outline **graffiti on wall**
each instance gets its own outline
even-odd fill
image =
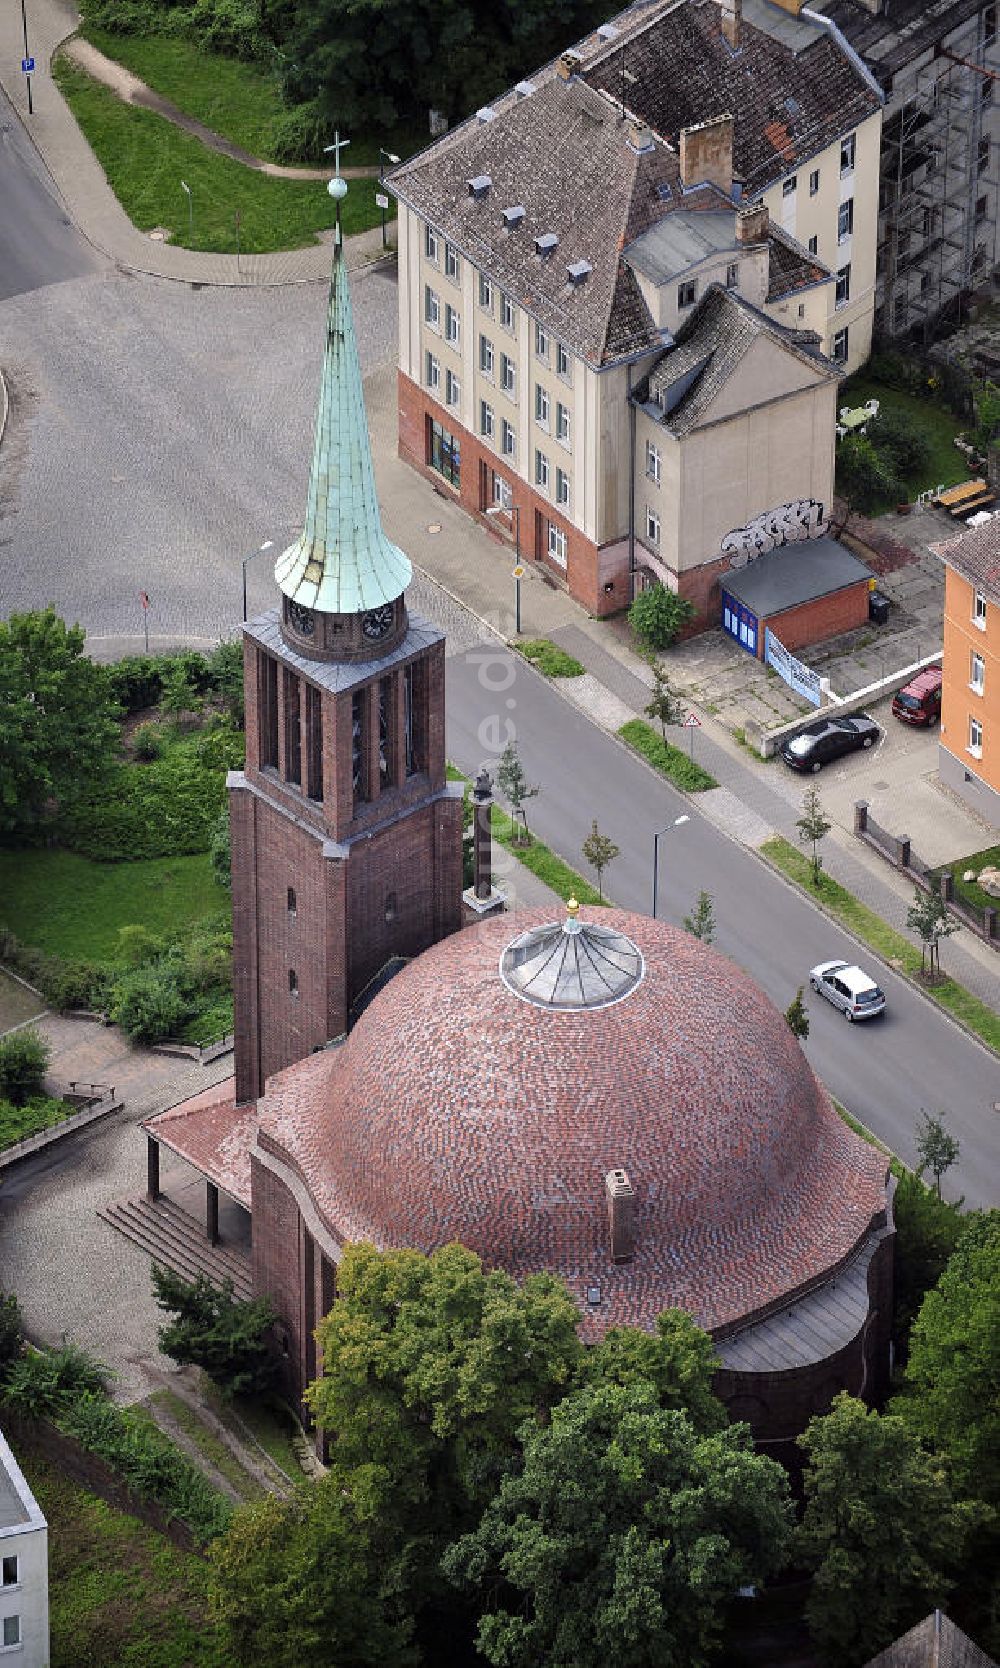
[[[721,539],[721,551],[730,557],[730,568],[736,569],[778,547],[823,536],[830,528],[823,503],[813,499],[798,499],[764,512],[743,526],[728,533]]]

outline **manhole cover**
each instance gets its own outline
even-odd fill
[[[428,524],[426,529],[429,534],[436,535],[440,533],[442,529],[442,525],[437,523]]]
[[[872,784],[873,791],[887,791],[889,787],[888,781],[878,780]]]

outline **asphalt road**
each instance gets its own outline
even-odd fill
[[[101,262],[73,226],[56,195],[49,178],[5,94],[0,89],[0,301],[95,270]]]
[[[732,841],[613,738],[598,730],[526,664],[490,643],[448,660],[447,743],[449,756],[469,774],[486,762],[493,770],[512,724],[527,777],[542,789],[526,806],[530,827],[578,870],[587,872],[580,849],[595,817],[622,852],[605,876],[606,891],[622,908],[651,912],[653,834],[684,814],[691,818],[659,839],[658,915],[679,925],[703,888],[712,896],[717,927],[716,947],[747,969],[782,1011],[805,984],[811,1028],[805,1052],[832,1094],[907,1162],[915,1161],[914,1130],[922,1109],[946,1112],[949,1131],[961,1141],[961,1161],[945,1178],[945,1193],[979,1206],[1000,1205],[1000,1065],[995,1058],[815,909],[750,851]],[[868,966],[888,993],[885,1018],[851,1026],[827,1003],[808,989],[808,968],[835,955]],[[734,1046],[739,1045],[740,1014],[733,1014]]]

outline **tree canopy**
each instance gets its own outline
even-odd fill
[[[106,670],[85,658],[85,633],[79,626],[67,627],[51,607],[0,621],[0,832],[17,837],[36,837],[42,823],[90,789],[110,763],[118,740],[117,707],[110,692]]]
[[[637,1382],[628,1386],[605,1383],[576,1390],[554,1409],[550,1425],[523,1428],[523,1467],[507,1474],[477,1528],[447,1551],[445,1571],[485,1602],[476,1643],[488,1661],[506,1668],[606,1668],[700,1668],[720,1638],[728,1604],[741,1585],[759,1582],[782,1562],[790,1521],[787,1478],[777,1463],[755,1454],[745,1425],[700,1436],[684,1412],[661,1408],[653,1385]]]

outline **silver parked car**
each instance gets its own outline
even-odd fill
[[[884,1012],[886,1003],[884,992],[861,968],[841,960],[834,960],[817,965],[810,971],[810,985],[841,1011],[849,1022],[872,1018]]]

